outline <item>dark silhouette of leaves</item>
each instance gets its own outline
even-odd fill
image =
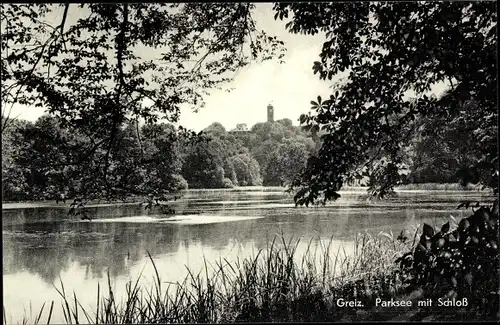
[[[146,192],[155,193],[152,188],[153,178],[163,178],[151,173],[149,185],[144,187],[128,186],[127,182],[134,184],[132,170],[149,170],[146,161],[155,158],[131,159],[124,157],[124,129],[140,120],[151,126],[163,118],[172,123],[178,120],[182,103],[197,109],[203,107],[203,97],[209,89],[219,88],[231,80],[235,73],[253,60],[263,61],[275,58],[281,60],[284,54],[283,42],[263,31],[257,31],[251,15],[254,5],[241,3],[227,4],[205,3],[162,3],[108,4],[91,3],[87,4],[2,4],[2,62],[1,66],[2,134],[10,123],[5,108],[15,104],[41,106],[56,120],[59,127],[80,138],[79,146],[67,147],[65,141],[59,141],[64,148],[51,151],[48,161],[58,174],[65,168],[71,169],[71,178],[81,183],[77,194],[85,197],[114,199]],[[132,158],[144,154],[140,132],[135,131],[139,145],[138,152],[130,151]],[[67,183],[60,181],[57,187],[67,187]],[[54,157],[64,153],[68,159]]]
[[[444,224],[441,229],[441,233],[445,234],[446,233],[450,230],[450,223],[448,222]]]
[[[427,169],[414,165],[412,177],[417,178],[426,173],[431,177],[441,177],[443,166],[449,166],[447,179],[461,179],[464,184],[478,182],[496,190],[498,186],[497,116],[496,57],[496,2],[319,2],[315,3],[278,3],[273,6],[279,17],[289,13],[294,15],[286,26],[290,32],[312,35],[321,32],[325,37],[319,61],[314,62],[312,70],[322,80],[331,80],[343,72],[347,74],[347,80],[336,87],[328,103],[313,105],[313,111],[300,121],[308,131],[315,125],[324,132],[321,136],[322,145],[316,157],[310,159],[307,170],[292,183],[295,188],[309,187],[308,197],[297,202],[312,202],[321,194],[331,191],[336,192],[345,184],[360,179],[367,179],[371,195],[385,197],[393,194],[395,186],[406,180],[411,159],[411,150],[421,150],[412,156],[414,161],[419,161],[418,153],[426,153],[422,162]],[[446,83],[450,87],[439,97],[426,94],[437,83]],[[404,95],[408,92],[415,92],[413,99]],[[428,157],[434,160],[427,164]]]
[[[429,238],[433,236],[434,234],[434,229],[433,227],[429,225],[424,223],[423,228],[423,236],[429,237]]]

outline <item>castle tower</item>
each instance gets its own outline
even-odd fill
[[[267,122],[272,122],[270,123],[274,122],[274,109],[272,105],[270,103],[267,107]]]

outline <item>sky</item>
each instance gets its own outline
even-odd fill
[[[285,29],[286,21],[274,20],[273,3],[257,3],[253,17],[256,22],[257,30],[265,30],[269,35],[277,37],[286,43],[287,53],[284,59],[285,63],[281,64],[276,61],[254,62],[242,69],[226,87],[234,89],[229,92],[222,90],[212,90],[210,95],[205,97],[206,106],[194,113],[187,105],[181,109],[180,120],[177,124],[196,131],[200,131],[214,122],[219,122],[228,130],[235,128],[237,123],[245,123],[250,127],[256,123],[267,121],[267,106],[271,103],[274,108],[274,120],[289,118],[294,125],[298,125],[299,116],[310,111],[310,102],[319,96],[326,97],[331,93],[329,87],[335,82],[336,77],[331,81],[322,81],[312,70],[313,62],[319,60],[319,56],[324,39],[321,34],[311,35],[301,35],[289,33]],[[34,121],[44,113],[43,109],[39,108],[16,105],[12,108],[11,116]],[[443,85],[437,85],[438,92],[442,91]]]
[[[298,126],[298,117],[303,113],[307,113],[310,106],[310,101],[318,96],[327,94],[331,82],[320,81],[318,76],[313,74],[312,67],[314,61],[318,60],[323,40],[320,36],[300,35],[291,34],[285,30],[285,21],[275,21],[271,3],[257,3],[253,17],[259,30],[264,29],[269,35],[276,36],[284,42],[287,49],[287,53],[284,59],[286,63],[280,64],[276,61],[254,62],[242,69],[226,87],[234,89],[229,92],[225,91],[213,90],[210,95],[205,97],[206,106],[196,113],[187,107],[182,107],[179,124],[196,131],[201,130],[214,122],[219,122],[228,130],[233,129],[237,123],[246,123],[249,127],[256,123],[267,121],[267,104],[272,103],[275,113],[275,119],[290,118],[294,124]],[[42,108],[13,105],[11,116],[34,121],[44,113]]]
[[[261,63],[254,62],[241,71],[230,85],[234,89],[230,93],[222,91],[213,92],[211,96],[206,99],[206,107],[195,113],[185,110],[181,115],[180,124],[197,129],[201,129],[213,122],[220,122],[227,130],[235,127],[237,123],[245,123],[249,126],[259,122],[265,122],[267,118],[267,104],[272,103],[274,110],[274,119],[290,118],[294,124],[298,126],[298,119],[301,114],[306,113],[310,110],[310,101],[318,96],[327,94],[332,82],[321,81],[318,76],[313,74],[313,62],[318,60],[323,40],[321,36],[301,35],[291,34],[285,30],[285,21],[274,21],[274,14],[271,3],[258,3],[254,17],[259,29],[263,29],[285,42],[287,53],[284,59],[286,63],[280,64],[275,61],[268,61]]]

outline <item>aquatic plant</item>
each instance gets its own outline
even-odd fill
[[[349,256],[340,248],[334,251],[331,245],[333,237],[325,244],[321,242],[313,249],[312,240],[308,243],[306,251],[301,257],[295,253],[300,241],[285,240],[283,235],[274,238],[270,245],[253,256],[231,262],[223,258],[213,264],[205,260],[204,269],[198,273],[188,269],[188,274],[182,282],[168,283],[161,280],[153,258],[149,256],[155,272],[152,287],[146,288],[139,284],[140,276],[127,284],[125,297],[119,302],[116,298],[108,273],[107,294],[103,294],[98,286],[95,310],[89,311],[83,308],[75,293],[71,296],[66,293],[62,281],[58,290],[62,298],[62,308],[66,323],[175,323],[270,322],[392,320],[397,316],[400,320],[445,319],[496,319],[498,310],[498,203],[495,208],[481,207],[471,216],[461,220],[456,228],[447,223],[436,232],[433,227],[424,224],[422,230],[414,228],[413,233],[403,232],[397,237],[392,233],[359,234],[355,239],[353,256]],[[466,297],[470,303],[464,308],[451,308],[443,309],[414,307],[404,311],[377,307],[376,300],[400,299],[413,301],[436,297],[455,298]],[[43,307],[35,317],[24,318],[23,322],[38,323],[46,319],[50,323],[54,301],[48,314],[43,314]],[[356,302],[360,308],[339,305],[339,299]]]
[[[441,298],[452,301],[467,301],[466,309],[474,310],[480,314],[487,314],[493,319],[498,318],[499,293],[499,256],[498,247],[499,227],[498,198],[492,206],[478,206],[472,215],[459,221],[453,218],[451,223],[447,222],[437,231],[431,226],[424,224],[422,233],[418,244],[410,251],[398,259],[408,291],[421,291],[421,297],[437,300]],[[466,202],[459,205],[469,207],[471,202]]]
[[[150,255],[150,259],[155,271],[154,284],[148,289],[139,284],[140,277],[128,283],[123,301],[117,301],[109,276],[105,296],[98,286],[96,305],[93,311],[86,310],[79,301],[75,293],[71,296],[66,292],[62,281],[57,289],[61,297],[65,323],[164,323],[224,322],[249,321],[299,321],[336,319],[344,315],[343,311],[337,308],[334,300],[346,284],[369,273],[382,274],[388,269],[394,269],[394,258],[407,250],[407,245],[390,239],[388,234],[381,233],[375,236],[366,233],[357,237],[353,256],[347,256],[341,248],[334,252],[332,245],[333,239],[314,248],[312,239],[308,244],[306,251],[301,257],[295,253],[300,241],[285,240],[283,235],[274,238],[267,248],[258,252],[252,257],[241,259],[231,262],[225,259],[221,259],[213,264],[205,260],[204,269],[198,273],[188,269],[188,275],[183,281],[165,284],[160,277],[154,261]],[[40,323],[51,318],[51,314],[45,315],[42,309],[38,318],[29,317],[29,323]]]

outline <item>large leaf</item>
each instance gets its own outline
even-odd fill
[[[434,228],[431,226],[425,223],[424,222],[423,229],[423,236],[430,238],[434,235]]]

